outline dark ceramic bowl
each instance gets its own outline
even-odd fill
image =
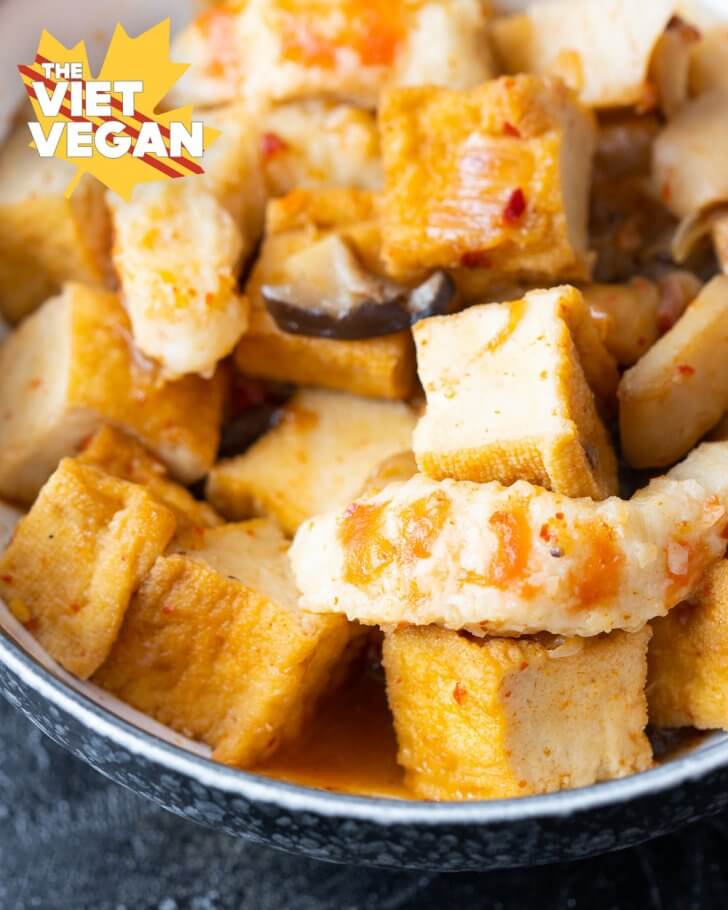
[[[342,795],[287,784],[222,766],[122,719],[41,661],[6,631],[0,633],[0,692],[48,736],[113,780],[180,815],[243,838],[328,861],[431,870],[481,870],[564,861],[633,845],[725,807],[728,803],[728,736],[717,735],[702,742],[697,748],[652,770],[617,781],[550,795],[488,802],[454,803],[407,802]]]

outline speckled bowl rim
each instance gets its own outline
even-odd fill
[[[717,734],[703,745],[652,769],[617,780],[577,789],[549,794],[501,800],[460,802],[435,802],[349,795],[288,783],[223,765],[154,736],[110,712],[87,696],[73,689],[40,664],[20,645],[0,630],[0,662],[22,683],[32,688],[54,706],[70,715],[95,734],[105,737],[118,746],[170,771],[186,775],[204,787],[241,796],[251,801],[271,804],[292,812],[311,812],[322,816],[362,819],[382,825],[415,824],[430,826],[441,824],[500,824],[528,819],[566,816],[626,802],[663,791],[702,777],[728,764],[728,735]]]

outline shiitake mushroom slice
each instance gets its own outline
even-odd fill
[[[436,272],[420,285],[410,290],[366,271],[347,242],[334,234],[289,259],[286,270],[291,279],[288,283],[262,286],[262,295],[268,311],[280,329],[291,334],[346,340],[355,340],[386,335],[402,331],[420,319],[448,312],[456,290],[452,279],[442,271]]]

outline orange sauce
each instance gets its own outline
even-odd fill
[[[200,14],[195,22],[204,35],[211,54],[207,66],[207,73],[214,78],[231,78],[237,73],[239,54],[235,39],[235,14],[233,10],[222,7],[213,7]]]
[[[584,538],[585,556],[580,562],[578,576],[574,580],[574,588],[580,607],[586,609],[600,602],[614,597],[619,591],[621,570],[625,561],[625,556],[615,537],[613,529],[603,521],[594,521],[585,531]]]
[[[348,507],[339,525],[339,535],[345,554],[344,580],[353,585],[365,585],[374,579],[392,562],[396,555],[396,547],[381,532],[381,525],[385,504],[354,503]]]
[[[329,701],[314,720],[304,742],[286,747],[258,769],[256,773],[305,786],[345,793],[406,799],[413,797],[405,786],[403,772],[396,760],[397,745],[391,715],[388,708],[383,680],[371,673],[367,673]]]
[[[488,342],[483,351],[485,353],[493,352],[506,343],[513,334],[524,316],[526,303],[525,299],[521,299],[508,304],[508,318],[506,323]]]
[[[495,587],[504,588],[521,582],[528,566],[532,544],[530,524],[526,510],[522,504],[514,502],[508,511],[496,511],[490,518],[489,523],[496,536],[497,542],[496,552],[486,572],[486,583]]]
[[[391,66],[406,35],[406,23],[400,4],[393,0],[339,0],[332,12],[330,3],[321,3],[319,11],[309,5],[305,11],[296,9],[296,3],[289,0],[278,5],[285,10],[281,25],[283,57],[301,65],[330,69],[336,69],[338,56],[341,51],[353,51],[363,66]]]
[[[401,540],[399,546],[399,557],[403,561],[428,558],[431,554],[433,545],[440,533],[450,511],[451,501],[445,493],[438,490],[428,496],[415,501],[402,510]]]

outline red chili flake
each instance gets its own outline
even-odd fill
[[[691,366],[687,364],[679,364],[676,368],[677,372],[683,377],[688,378],[695,374],[695,369]]]
[[[265,159],[271,159],[282,153],[288,149],[288,144],[278,135],[272,132],[264,132],[261,137],[261,153]]]
[[[484,268],[486,269],[490,267],[490,258],[484,251],[472,250],[462,254],[460,258],[461,265],[466,268]]]
[[[526,201],[525,196],[521,188],[518,188],[511,193],[508,202],[503,211],[503,219],[506,224],[511,225],[517,223],[526,210]]]
[[[458,705],[462,705],[465,700],[467,696],[467,690],[458,682],[454,685],[453,693],[453,697]]]
[[[519,129],[508,121],[504,122],[503,130],[504,134],[514,138],[522,138],[522,135]]]
[[[82,608],[82,604],[79,603],[74,601],[75,602],[71,602],[69,606],[71,611],[74,613],[76,613],[80,612]]]
[[[1,576],[0,577],[2,581],[10,585],[13,581],[13,577],[10,575],[6,574]]]
[[[544,523],[541,528],[539,535],[541,539],[549,543],[556,539],[556,535],[550,527],[548,523]]]
[[[174,611],[174,607],[170,605],[164,605],[162,608],[162,613],[168,615],[173,613]]]

